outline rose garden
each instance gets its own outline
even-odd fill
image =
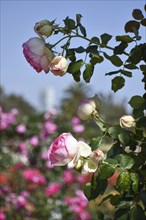
[[[92,97],[80,90],[80,95],[72,96],[73,101],[62,104],[62,110],[58,113],[55,108],[48,112],[41,113],[23,114],[15,106],[8,111],[3,103],[0,109],[1,119],[0,129],[1,133],[1,152],[0,156],[1,166],[0,193],[1,197],[0,220],[35,220],[39,219],[48,220],[96,220],[100,219],[131,220],[146,220],[146,104],[146,93],[141,96],[134,93],[128,102],[132,110],[130,115],[123,111],[116,114],[116,118],[109,119],[105,113],[103,101],[98,94]],[[146,10],[146,6],[142,9],[133,9],[131,20],[124,24],[124,31],[123,35],[112,36],[107,33],[89,38],[86,29],[82,23],[82,15],[77,14],[75,20],[67,17],[63,20],[64,26],[58,25],[56,20],[51,21],[45,20],[37,22],[34,26],[35,37],[31,38],[22,44],[24,58],[39,75],[43,71],[47,74],[53,74],[63,80],[64,74],[69,74],[78,85],[83,78],[85,84],[89,84],[97,66],[104,64],[105,59],[114,67],[104,74],[111,80],[111,89],[115,93],[123,88],[126,83],[126,78],[132,78],[134,71],[138,71],[142,76],[141,86],[146,90],[146,43],[139,33],[146,25],[146,19],[143,14]],[[80,45],[72,46],[75,39],[84,41],[84,47]],[[55,35],[59,39],[53,44],[50,39]],[[110,46],[110,41],[113,37],[115,41],[115,47]]]

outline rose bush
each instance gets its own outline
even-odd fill
[[[146,152],[145,148],[146,144],[146,118],[145,114],[146,108],[146,93],[142,95],[133,95],[129,101],[132,111],[131,115],[121,116],[117,124],[106,122],[100,113],[94,99],[89,98],[85,101],[81,101],[77,111],[77,116],[82,120],[88,120],[93,119],[97,125],[98,135],[90,140],[88,144],[83,141],[77,140],[69,133],[63,133],[57,138],[50,140],[49,144],[45,142],[45,146],[49,146],[48,159],[43,155],[46,161],[47,167],[53,166],[57,169],[58,166],[66,166],[69,168],[73,168],[80,173],[90,174],[90,181],[85,184],[84,189],[84,193],[89,201],[98,199],[102,196],[102,200],[98,203],[98,207],[109,201],[114,208],[113,215],[109,217],[110,219],[121,220],[138,219],[145,220],[146,212],[146,186],[145,182]],[[47,73],[51,68],[52,74],[63,76],[66,72],[72,75],[74,80],[78,83],[81,79],[81,72],[85,82],[89,84],[97,64],[101,64],[107,59],[115,68],[104,74],[113,77],[111,81],[111,89],[115,92],[125,87],[126,77],[132,77],[134,71],[137,70],[142,74],[142,82],[146,90],[146,45],[139,33],[139,29],[146,27],[146,20],[141,9],[134,9],[132,13],[133,20],[128,21],[124,26],[125,34],[115,36],[116,45],[109,47],[109,43],[112,38],[111,34],[105,33],[100,35],[99,37],[95,36],[89,38],[85,28],[81,22],[82,15],[77,14],[75,20],[66,17],[63,21],[65,26],[54,25],[55,21],[48,23],[53,26],[53,31],[48,34],[52,36],[58,34],[60,39],[54,44],[46,43],[46,40],[40,36],[40,38],[33,38],[23,44],[23,51],[26,58],[31,65],[39,72],[43,70]],[[81,206],[78,198],[72,199],[68,198],[64,201],[70,206],[70,210],[74,211],[75,219],[90,219],[90,216],[83,209],[87,204],[84,198]],[[21,198],[21,194],[10,193],[11,197],[6,199],[16,208],[21,205],[25,207],[25,210],[29,216],[35,208],[31,202],[27,204],[27,200]],[[88,45],[82,46],[72,47],[72,38],[83,39]],[[49,57],[47,51],[51,51],[59,44],[64,44],[60,46],[62,52],[52,51],[58,55],[54,59]],[[26,150],[24,156],[29,155],[27,159],[31,165],[36,165],[37,159]],[[105,155],[100,148],[106,139],[111,144]],[[97,219],[105,219],[107,214],[103,211],[97,210]],[[110,178],[116,176],[116,180],[113,185],[114,191],[108,189]],[[60,218],[64,218],[61,213],[54,213],[54,210],[47,208],[45,213],[47,216],[52,213],[52,215],[59,214]],[[27,189],[36,189],[38,184],[34,183],[27,185]],[[84,59],[78,58],[78,54],[83,55],[85,54]],[[41,28],[37,23],[35,31],[39,34],[36,29],[39,27],[42,32]],[[44,140],[47,134],[40,136]],[[48,198],[47,204],[53,204]],[[78,215],[81,210],[83,215]],[[12,190],[6,188],[7,192]],[[21,145],[24,149],[26,145]],[[24,202],[19,204],[20,200]],[[28,212],[28,204],[30,208]],[[143,9],[146,10],[146,5]],[[69,65],[66,64],[69,60]]]

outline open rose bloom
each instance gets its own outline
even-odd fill
[[[78,141],[69,133],[63,133],[57,138],[53,141],[49,149],[48,154],[49,163],[49,167],[59,166],[63,166],[67,165],[67,168],[75,168],[76,170],[80,170],[81,173],[85,174],[89,172],[95,172],[98,166],[99,162],[103,159],[104,155],[102,151],[98,150],[91,152],[91,147],[82,141]]]
[[[48,153],[49,165],[50,167],[59,166],[63,166],[67,165],[68,168],[72,168],[76,166],[80,156],[84,157],[88,157],[91,153],[91,149],[88,145],[83,142],[77,142],[77,140],[69,133],[64,133],[54,140],[49,149]]]
[[[54,57],[54,56],[51,50],[50,50],[45,46],[45,42],[39,38],[35,37],[30,39],[22,45],[23,49],[23,52],[26,59],[30,64],[38,73],[42,71],[43,70],[46,72],[44,73],[48,73],[50,69],[50,64]]]

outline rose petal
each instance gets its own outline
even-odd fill
[[[90,155],[92,151],[91,152],[91,147],[85,143],[81,141],[78,142],[78,143],[80,154],[80,156],[85,157],[91,156]]]

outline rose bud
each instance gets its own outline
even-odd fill
[[[44,73],[48,73],[50,69],[50,63],[54,56],[51,50],[50,50],[45,46],[45,42],[39,38],[35,37],[30,39],[22,45],[23,49],[23,52],[26,59],[30,64],[38,73],[42,71],[43,70],[46,72]]]
[[[56,75],[62,76],[66,73],[68,66],[67,61],[64,57],[60,56],[56,56],[52,61],[50,65],[50,69],[53,74]]]
[[[34,31],[41,37],[41,36],[45,36],[48,37],[52,35],[53,29],[52,24],[47,20],[43,20],[41,21],[36,23],[34,27]]]
[[[133,117],[129,115],[125,115],[121,117],[120,120],[120,126],[123,128],[130,128],[135,126],[135,121]]]
[[[93,99],[86,99],[82,100],[78,107],[77,112],[78,117],[83,120],[87,120],[93,117],[93,113],[96,112],[96,105]]]

